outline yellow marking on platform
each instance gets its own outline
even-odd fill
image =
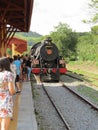
[[[21,93],[17,94],[15,94],[13,98],[14,105],[13,108],[13,120],[11,120],[10,125],[10,126],[9,130],[17,130],[18,119],[19,109],[20,101]],[[20,83],[21,85],[21,90],[22,88],[22,83]]]
[[[16,94],[15,97],[14,102],[14,106],[13,110],[14,108],[13,115],[13,120],[11,120],[10,126],[9,130],[17,130],[18,117],[19,107],[20,101],[20,97],[21,95],[20,94]]]
[[[39,76],[34,75],[35,79],[36,79],[37,83],[41,83],[40,78]]]

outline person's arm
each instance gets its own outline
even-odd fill
[[[8,76],[7,84],[8,86],[9,92],[11,95],[15,94],[15,89],[13,79],[14,81],[14,77],[11,71],[10,73],[9,71]]]
[[[11,95],[15,94],[15,90],[14,83],[12,82],[8,82],[8,86],[10,94]]]

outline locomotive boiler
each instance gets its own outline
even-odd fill
[[[61,74],[65,74],[67,70],[66,67],[65,63],[62,57],[62,56],[59,55],[59,51],[56,45],[53,43],[51,38],[49,36],[47,39],[41,42],[39,42],[32,46],[31,51],[32,66],[32,70],[31,73],[35,74],[40,76],[41,81],[57,81],[55,82],[59,81],[60,77]]]

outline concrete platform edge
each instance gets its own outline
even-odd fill
[[[23,84],[23,88],[21,93],[20,95],[20,99],[19,112],[18,121],[17,130],[37,130],[37,124],[36,117],[34,111],[34,103],[32,95],[31,85],[30,82],[24,82]]]

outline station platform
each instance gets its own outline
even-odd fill
[[[10,129],[8,130],[37,130],[37,124],[36,117],[34,111],[34,103],[32,94],[31,83],[29,82],[22,82],[22,92],[17,94],[15,94],[14,98],[13,96],[14,100],[13,98],[14,102],[14,107],[13,120],[11,120]]]

